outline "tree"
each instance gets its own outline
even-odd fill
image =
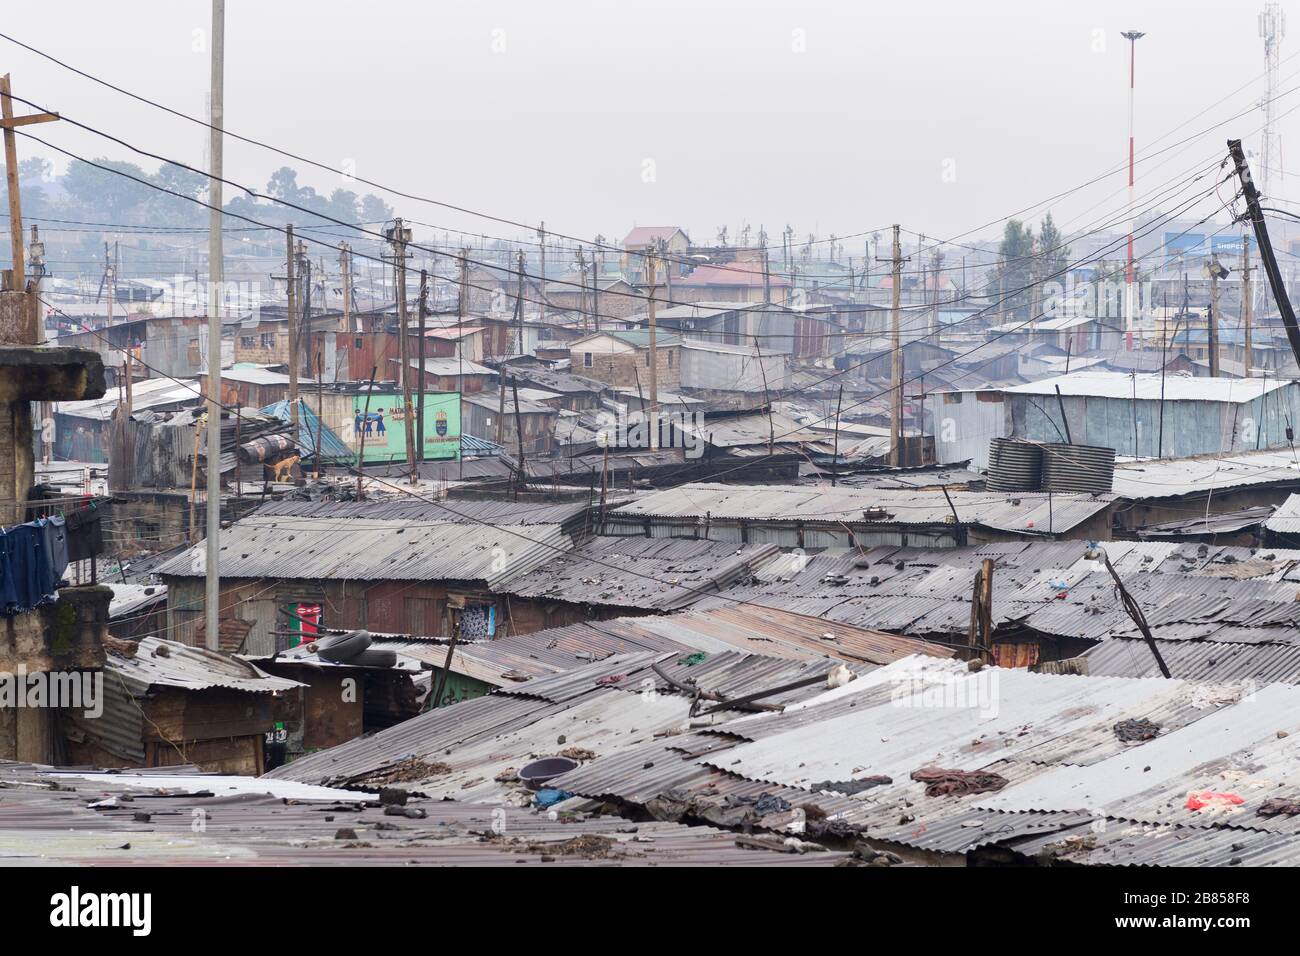
[[[395,211],[380,198],[372,194],[366,194],[361,201],[360,216],[362,222],[377,223],[392,219]]]
[[[130,219],[129,213],[148,199],[153,191],[149,188],[150,176],[136,164],[99,158],[92,163],[74,159],[69,165],[67,173],[62,177],[61,183],[66,192],[78,202],[86,214],[107,216],[113,223]]]
[[[163,188],[191,198],[198,198],[204,195],[210,182],[208,177],[176,164],[164,163],[152,178],[153,183]]]
[[[1040,274],[1045,280],[1053,280],[1064,283],[1065,273],[1069,266],[1069,257],[1070,251],[1062,233],[1055,223],[1049,211],[1041,222],[1039,233],[1039,250],[1042,260]]]
[[[1031,227],[1026,227],[1020,220],[1012,219],[1005,224],[1003,237],[998,250],[999,261],[991,272],[987,291],[1001,311],[1007,312],[1017,319],[1029,318],[1028,312],[1030,297],[1028,288],[1033,281],[1031,265],[1035,239]]]

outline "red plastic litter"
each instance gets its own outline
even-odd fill
[[[1222,808],[1244,804],[1244,798],[1232,793],[1224,793],[1207,790],[1189,792],[1185,806],[1188,810],[1197,811],[1207,808]]]

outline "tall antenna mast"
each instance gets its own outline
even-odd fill
[[[1285,15],[1279,2],[1269,2],[1259,16],[1259,35],[1264,41],[1266,64],[1266,96],[1263,104],[1264,122],[1261,138],[1260,161],[1258,167],[1258,179],[1260,192],[1267,198],[1271,193],[1270,186],[1274,171],[1280,172],[1281,161],[1277,135],[1275,129],[1275,101],[1278,95],[1278,80],[1281,42],[1285,34]]]

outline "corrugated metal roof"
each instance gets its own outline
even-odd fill
[[[177,380],[169,378],[157,378],[134,382],[132,392],[132,412],[139,412],[152,408],[175,404],[194,404],[203,401],[203,392],[196,380]],[[99,421],[109,421],[122,401],[116,390],[111,390],[105,396],[96,399],[57,402],[56,413]]]
[[[1027,809],[1062,810],[1085,809],[1097,814],[1145,822],[1191,826],[1231,826],[1300,834],[1299,818],[1258,816],[1255,811],[1269,797],[1294,795],[1300,785],[1300,762],[1287,738],[1300,730],[1300,689],[1275,683],[1255,689],[1250,686],[1222,690],[1223,700],[1234,694],[1236,699],[1220,706],[1207,696],[1205,717],[1087,766],[1062,766],[997,793],[978,796],[977,805],[992,809],[1017,811]],[[1188,794],[1201,791],[1231,794],[1236,800],[1212,802],[1207,811],[1188,806]]]
[[[132,685],[142,688],[163,686],[194,690],[200,690],[217,687],[259,693],[267,693],[305,686],[298,682],[269,675],[247,662],[234,657],[156,637],[139,640],[135,656],[129,658],[113,653],[108,654],[104,668],[112,675],[119,675]]]
[[[1201,401],[1243,404],[1292,384],[1289,380],[1276,378],[1251,378],[1247,379],[1170,376],[1163,376],[1157,373],[1127,373],[1088,370],[1001,389],[1005,393],[1054,396],[1058,388],[1064,397],[1079,396],[1132,400],[1135,395],[1138,400]]]
[[[1293,535],[1300,534],[1300,494],[1291,494],[1273,513],[1264,523],[1264,527],[1268,530],[1276,533]]]
[[[714,827],[652,821],[636,822],[608,813],[593,816],[573,809],[556,818],[535,810],[438,800],[410,793],[406,806],[423,815],[418,819],[389,816],[372,796],[304,786],[289,781],[203,774],[186,767],[140,773],[68,774],[27,764],[0,762],[5,798],[0,804],[0,838],[11,861],[73,865],[207,865],[316,866],[416,865],[513,866],[520,864],[622,866],[829,866],[847,859],[845,852],[792,854],[750,849],[738,845],[735,833]],[[208,810],[203,830],[191,828],[195,806]],[[356,831],[356,839],[339,839],[340,827]],[[147,809],[137,797],[148,792]]]
[[[1116,464],[1112,491],[1118,497],[1137,500],[1170,497],[1280,482],[1300,482],[1300,462],[1290,449],[1276,450],[1261,451],[1178,459],[1144,460]]]
[[[113,594],[109,607],[109,621],[122,618],[150,607],[165,604],[167,597],[167,589],[165,585],[127,584],[110,582],[106,585],[112,590]]]
[[[1230,643],[1215,641],[1157,640],[1158,650],[1174,677],[1199,681],[1242,681],[1300,683],[1300,644],[1279,646]],[[1146,643],[1140,639],[1118,637],[1100,644],[1085,654],[1090,674],[1129,677],[1156,677],[1160,671]]]
[[[219,571],[221,577],[335,580],[424,580],[484,581],[495,588],[572,548],[572,540],[559,525],[405,523],[392,519],[295,517],[258,514],[244,518],[220,532]],[[156,569],[161,576],[197,577],[205,574],[206,552],[202,543]]]
[[[702,523],[707,516],[714,520],[739,519],[762,521],[842,524],[954,524],[953,507],[962,522],[1030,535],[1066,531],[1110,507],[1110,495],[1052,495],[1037,493],[950,492],[952,507],[940,491],[814,487],[791,485],[741,486],[721,484],[691,483],[645,496],[613,510],[614,517],[673,519],[688,518]],[[878,516],[866,517],[868,509],[882,509]]]
[[[685,539],[598,537],[585,542],[566,554],[555,556],[528,574],[515,578],[505,589],[511,595],[573,603],[601,604],[661,611],[668,611],[688,606],[708,593],[750,576],[753,567],[778,553],[774,544],[739,547],[722,543]]]
[[[568,524],[580,520],[588,508],[587,502],[559,503],[525,503],[505,501],[481,501],[465,500],[435,501],[413,500],[408,494],[396,498],[355,502],[328,502],[283,500],[267,502],[254,513],[259,516],[287,516],[317,518],[363,518],[382,519],[392,522],[480,523],[520,525]]]

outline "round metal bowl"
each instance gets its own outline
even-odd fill
[[[578,761],[565,757],[555,756],[540,759],[526,765],[518,771],[519,779],[531,790],[538,790],[551,780],[580,766]]]

